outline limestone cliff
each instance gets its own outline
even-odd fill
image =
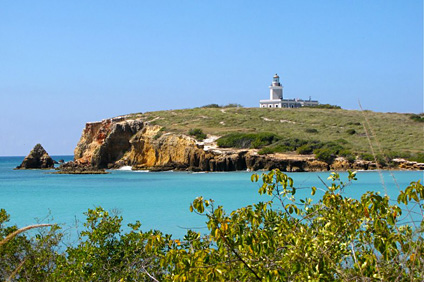
[[[191,137],[181,134],[161,132],[161,127],[152,125],[140,119],[131,120],[124,117],[113,118],[97,122],[87,123],[80,139],[74,152],[74,161],[73,165],[67,164],[67,167],[89,167],[93,169],[116,168],[124,166],[131,166],[135,169],[164,170],[223,171],[270,169],[278,168],[284,171],[305,171],[328,170],[327,164],[308,158],[290,157],[277,155],[262,156],[257,154],[255,150],[231,150],[205,149],[204,146]]]
[[[124,166],[130,166],[134,169],[159,170],[221,171],[252,170],[263,169],[267,170],[277,168],[283,171],[319,171],[357,169],[375,169],[375,164],[371,162],[360,162],[350,163],[343,159],[337,159],[331,166],[324,162],[315,160],[313,156],[307,156],[287,154],[258,155],[256,150],[224,149],[207,146],[186,135],[180,134],[163,132],[159,126],[152,125],[141,119],[128,119],[124,116],[97,122],[87,123],[84,129],[80,140],[74,152],[74,162],[66,167],[83,167],[95,170],[99,169],[118,168]]]

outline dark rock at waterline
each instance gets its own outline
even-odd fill
[[[108,172],[104,169],[99,169],[87,164],[83,164],[72,161],[61,164],[57,170],[56,174],[108,174]]]
[[[41,144],[37,144],[31,151],[28,156],[27,155],[21,164],[21,165],[17,166],[16,169],[49,169],[54,168],[54,162],[53,160],[48,154],[42,146]]]

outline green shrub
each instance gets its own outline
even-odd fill
[[[329,109],[341,109],[341,107],[336,105],[326,104],[321,104],[317,105],[310,106],[308,107],[314,108]]]
[[[231,107],[240,108],[244,107],[240,104],[234,103],[230,103],[224,106],[221,107],[226,108],[233,108]]]
[[[356,130],[354,129],[350,129],[346,130],[346,133],[350,135],[354,135],[356,132]]]
[[[353,155],[347,155],[343,157],[350,163],[353,163],[356,159],[357,158]]]
[[[329,164],[331,164],[334,160],[336,156],[332,150],[327,148],[319,148],[321,149],[316,149],[312,152],[314,153],[317,160],[323,161]]]
[[[421,114],[413,114],[410,116],[410,120],[411,119],[418,122],[424,122],[424,113],[419,113]]]
[[[415,161],[420,163],[424,163],[424,153],[415,153],[417,154],[413,154],[409,159],[411,161]]]
[[[237,108],[241,108],[244,107],[240,104],[234,103],[230,103],[226,105],[219,105],[214,103],[212,104],[208,104],[201,107],[202,108],[231,108],[235,107]]]
[[[338,155],[340,151],[344,149],[344,147],[339,144],[338,144],[334,142],[327,142],[329,143],[325,143],[322,147],[330,150],[334,154]]]
[[[358,126],[362,124],[359,122],[349,122],[345,124],[348,125],[358,125]]]
[[[377,154],[374,159],[374,157],[372,154],[368,153],[363,153],[359,155],[362,160],[375,162],[376,159],[377,163],[383,166],[384,166],[388,163],[389,159],[386,157],[380,154]]]
[[[217,143],[219,147],[228,148],[261,148],[265,146],[270,145],[280,139],[276,134],[272,133],[268,133],[264,132],[265,133],[232,133],[224,136],[218,139]]]
[[[266,147],[262,148],[262,149],[258,151],[258,154],[263,155],[271,154],[275,153],[274,149],[270,147]]]
[[[261,148],[265,146],[269,145],[277,141],[279,138],[276,134],[272,133],[268,133],[264,132],[266,133],[261,133],[255,134],[255,138],[252,144],[252,147],[255,148]]]
[[[372,154],[368,153],[361,153],[360,156],[361,159],[367,161],[374,161],[374,156]]]
[[[194,129],[190,129],[188,133],[189,135],[194,136],[197,140],[201,141],[206,138],[207,135],[204,133],[203,132],[201,129],[196,128]]]
[[[400,152],[388,150],[384,152],[384,155],[391,160],[394,159],[399,158],[410,159],[411,157],[411,153],[407,152]]]
[[[219,147],[228,148],[265,148],[258,153],[267,154],[281,152],[293,152],[295,151],[299,154],[311,154],[314,150],[323,148],[331,154],[331,155],[336,156],[345,148],[341,145],[335,142],[329,142],[325,143],[315,140],[306,140],[295,138],[289,138],[283,139],[275,134],[271,133],[231,133],[220,138],[216,141]],[[345,154],[352,154],[348,150]]]
[[[231,133],[222,137],[217,140],[217,144],[219,147],[226,148],[232,148],[230,147],[237,148],[250,148],[251,144],[252,143],[254,139],[251,135],[243,133]]]
[[[222,107],[217,104],[208,104],[201,107],[202,108],[219,108]]]
[[[311,154],[313,151],[313,147],[309,144],[305,144],[301,146],[296,149],[296,152],[299,154]]]
[[[378,164],[382,166],[386,166],[389,161],[387,158],[379,154],[376,157]]]
[[[0,208],[0,280],[5,281],[378,281],[422,281],[424,276],[423,259],[423,216],[424,186],[419,181],[413,181],[394,198],[374,192],[367,192],[357,199],[347,196],[345,191],[356,178],[356,173],[349,172],[346,180],[340,178],[339,174],[334,172],[327,178],[330,182],[320,195],[316,195],[317,187],[311,187],[311,195],[316,197],[298,198],[293,179],[278,170],[272,170],[261,175],[253,174],[251,180],[258,183],[258,194],[267,196],[266,201],[252,204],[230,212],[212,201],[199,196],[190,204],[190,211],[204,216],[206,222],[203,234],[190,230],[180,239],[156,230],[141,230],[141,222],[129,223],[125,231],[122,217],[108,212],[100,207],[87,210],[83,229],[77,232],[78,239],[66,248],[66,234],[56,225],[45,227],[35,235],[19,233],[16,225],[8,224],[10,216]],[[405,220],[411,212],[417,214]]]
[[[310,133],[318,133],[318,130],[314,128],[307,128],[306,130],[305,128],[305,132]]]
[[[338,155],[344,157],[351,155],[352,155],[352,152],[350,150],[346,149],[341,149],[340,151],[339,149]]]
[[[345,150],[341,145],[334,142],[330,142],[323,144],[322,147],[318,148],[313,151],[317,159],[328,163],[331,164],[338,155]]]
[[[349,143],[348,141],[342,138],[335,140],[335,142],[339,144],[345,145]]]

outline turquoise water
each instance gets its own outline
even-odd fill
[[[126,223],[141,221],[143,230],[156,229],[181,237],[190,228],[202,232],[207,232],[204,223],[206,218],[189,212],[189,205],[196,196],[215,199],[216,205],[223,205],[228,212],[246,205],[269,200],[268,196],[260,196],[257,192],[259,184],[250,182],[251,172],[207,173],[163,172],[152,173],[114,170],[108,175],[56,175],[43,170],[12,170],[22,161],[24,157],[0,157],[0,208],[4,208],[11,216],[11,223],[23,226],[37,222],[37,218],[44,222],[49,220],[57,223],[64,224],[65,228],[75,226],[75,220],[84,220],[83,212],[90,208],[101,206],[105,209],[119,211]],[[347,195],[358,198],[366,191],[380,191],[383,195],[386,191],[395,200],[399,190],[390,172],[382,172],[386,189],[382,186],[379,172],[357,172],[358,180],[346,189]],[[306,189],[299,189],[295,196],[302,198],[310,196],[310,187],[325,188],[319,177],[329,184],[327,179],[329,172],[312,173],[288,173],[293,178],[296,187]],[[423,172],[413,171],[397,171],[392,173],[402,190],[412,181],[423,179]],[[57,156],[53,159],[71,160],[72,156]],[[317,197],[323,194],[317,191]],[[341,173],[346,180],[346,173]]]

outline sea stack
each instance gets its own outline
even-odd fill
[[[52,158],[51,158],[42,146],[41,144],[37,144],[31,151],[28,156],[26,156],[20,166],[16,167],[16,169],[49,169],[54,168],[54,162]]]

